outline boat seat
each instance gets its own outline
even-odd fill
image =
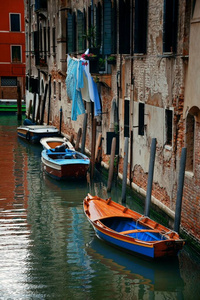
[[[132,230],[122,231],[118,233],[123,234],[127,234],[141,232],[148,232],[157,233],[161,233],[161,231],[160,230],[150,229],[134,229]]]

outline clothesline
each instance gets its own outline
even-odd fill
[[[86,61],[82,58],[78,59],[74,57],[72,59],[68,54],[67,61],[67,67],[66,88],[68,96],[72,101],[72,105],[71,118],[73,120],[77,120],[77,116],[81,114],[85,113],[85,108],[82,100],[89,102],[90,101],[94,102],[94,112],[95,116],[101,115],[101,106],[100,99],[96,83],[95,82],[89,71],[89,63],[85,64]]]

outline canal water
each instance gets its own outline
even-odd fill
[[[105,198],[111,196],[114,201],[121,202],[121,191],[118,187],[113,188],[111,194],[107,195],[106,188],[106,180],[96,171],[93,182],[86,181],[82,182],[57,182],[44,174],[41,165],[41,145],[30,145],[18,138],[16,130],[18,124],[15,116],[0,116],[0,299],[85,299],[92,300],[105,299],[200,299],[200,257],[190,249],[190,245],[186,245],[176,259],[163,262],[152,262],[126,254],[97,239],[91,226],[88,222],[83,212],[82,203],[85,196],[89,193]],[[139,206],[133,196],[128,195],[127,206],[143,213],[143,208]]]

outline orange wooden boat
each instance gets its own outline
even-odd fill
[[[128,252],[145,256],[152,258],[156,258],[176,256],[179,251],[183,248],[185,242],[181,239],[177,233],[158,223],[149,218],[138,213],[111,200],[111,198],[105,200],[99,197],[88,194],[83,203],[84,211],[89,221],[92,225],[97,236],[101,239]]]

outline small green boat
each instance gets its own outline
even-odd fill
[[[17,108],[17,100],[14,100],[0,99],[0,114],[13,114],[17,113],[18,109]],[[22,101],[21,108],[22,114],[25,114],[26,110],[26,106],[24,101]]]

